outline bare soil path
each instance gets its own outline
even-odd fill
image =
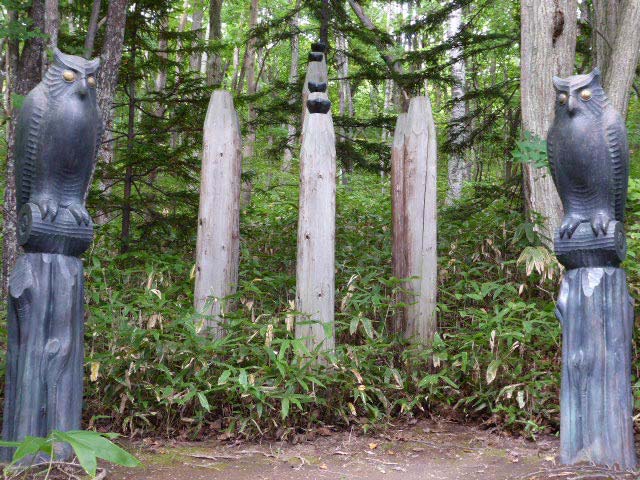
[[[287,442],[265,442],[257,444],[216,441],[196,443],[181,442],[149,441],[134,445],[134,450],[146,467],[137,469],[112,469],[105,478],[115,480],[355,480],[429,480],[522,479],[533,480],[556,479],[633,479],[639,476],[621,472],[613,473],[587,467],[572,470],[555,466],[558,444],[555,437],[543,437],[534,442],[493,434],[474,427],[462,426],[444,421],[434,422],[421,421],[413,425],[405,425],[385,432],[368,435],[356,435],[351,432],[333,432],[328,429],[321,429],[314,440],[294,444]]]

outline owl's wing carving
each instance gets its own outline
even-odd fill
[[[555,148],[555,138],[556,130],[553,124],[548,133],[547,142],[547,154],[551,172],[552,178],[557,189],[559,190],[558,182],[558,178],[557,165],[558,165],[557,152]]]
[[[629,153],[626,129],[622,119],[616,112],[611,121],[607,122],[606,131],[606,140],[611,170],[612,205],[616,220],[622,222],[624,221],[627,192],[628,186],[629,164]]]
[[[39,85],[27,95],[18,116],[15,141],[15,175],[17,212],[19,212],[22,206],[29,201],[32,189],[35,184],[38,173],[37,163],[41,154],[42,121],[47,108],[48,100],[43,88]]]
[[[92,182],[95,174],[95,170],[97,166],[98,158],[100,147],[103,141],[103,137],[105,129],[101,114],[98,112],[97,130],[95,142],[95,149],[94,154],[91,165],[90,171],[87,175],[86,182],[83,199],[86,204],[86,200],[87,201]]]

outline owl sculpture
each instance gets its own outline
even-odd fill
[[[581,223],[589,222],[595,236],[606,235],[610,221],[615,220],[623,223],[628,183],[629,157],[626,131],[623,119],[609,102],[601,84],[600,70],[595,69],[591,74],[572,76],[564,79],[553,77],[556,93],[555,119],[548,133],[547,144],[552,175],[563,205],[565,213],[559,232],[560,238],[570,238]]]
[[[16,126],[16,189],[19,217],[24,217],[24,206],[28,204],[35,205],[39,211],[39,221],[55,223],[61,211],[65,209],[70,213],[78,226],[87,227],[92,223],[85,206],[85,199],[98,147],[102,134],[102,122],[96,100],[96,76],[100,63],[99,59],[89,61],[80,57],[65,54],[55,49],[53,62],[42,81],[25,98]]]

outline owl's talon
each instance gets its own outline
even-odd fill
[[[45,199],[35,203],[40,210],[42,220],[45,220],[48,216],[51,217],[51,222],[53,223],[58,213],[59,205],[53,200],[49,199]]]
[[[74,217],[79,225],[85,224],[85,225],[89,226],[91,221],[90,215],[88,213],[85,207],[79,204],[72,204],[67,207],[70,212]]]
[[[564,220],[560,228],[559,234],[561,239],[566,235],[570,239],[575,231],[582,221],[579,219],[574,218],[570,218]]]
[[[606,235],[609,224],[611,220],[607,214],[599,213],[592,218],[590,222],[593,233],[597,237],[601,231],[603,235]]]

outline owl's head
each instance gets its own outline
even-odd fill
[[[78,56],[65,54],[56,48],[54,50],[54,60],[47,72],[44,81],[49,90],[51,97],[56,98],[66,97],[70,95],[76,95],[84,99],[95,100],[96,75],[100,66],[100,58],[88,60]]]
[[[595,68],[590,74],[576,75],[565,78],[553,77],[553,81],[556,91],[556,115],[561,114],[566,114],[570,116],[579,115],[599,115],[608,102],[605,92],[601,85],[601,74],[599,69]]]

